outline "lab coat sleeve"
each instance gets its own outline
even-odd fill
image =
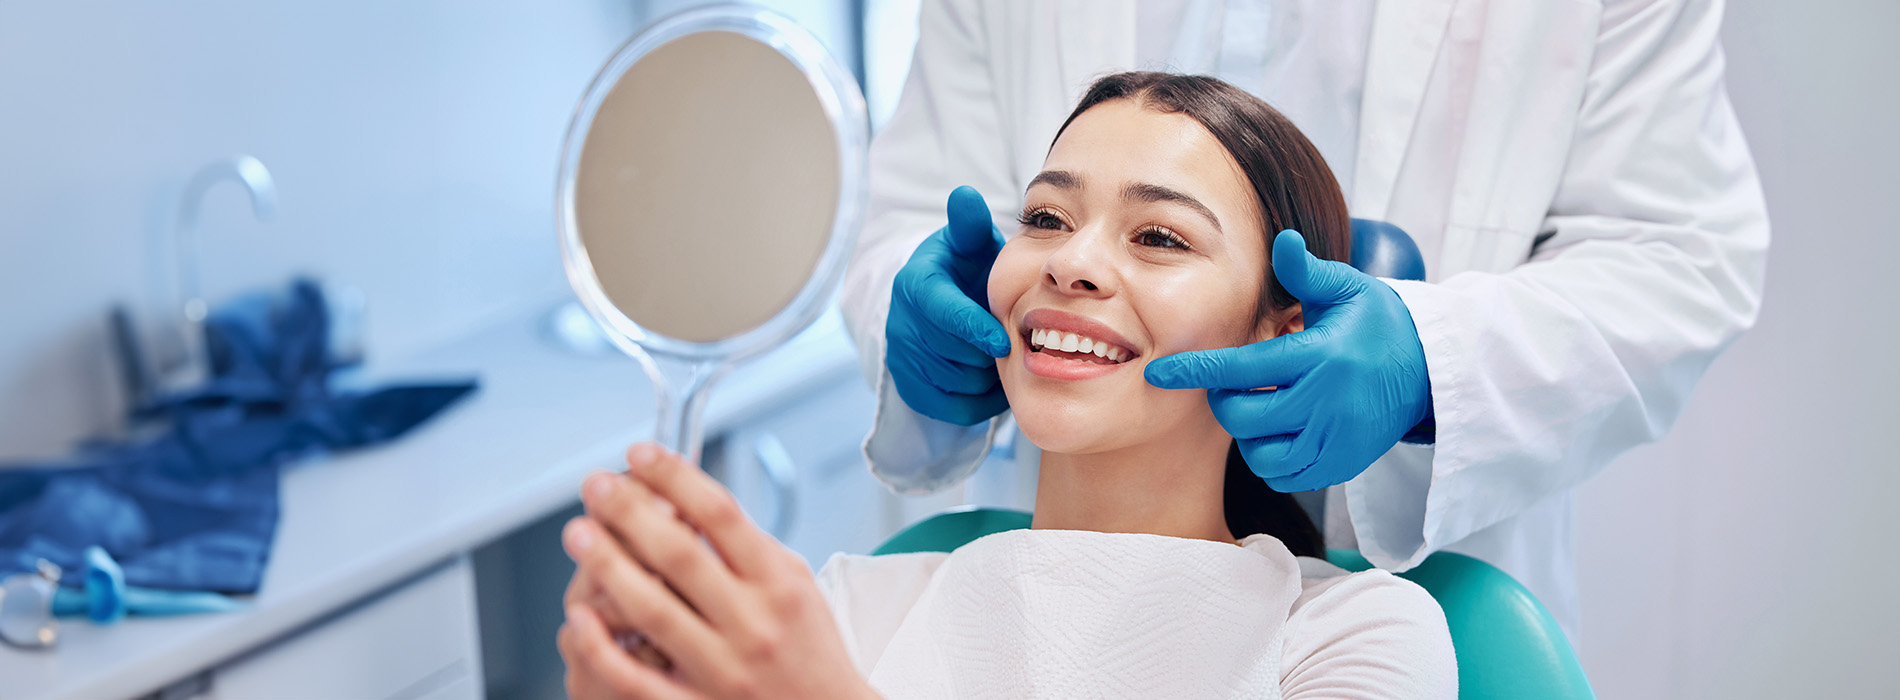
[[[922,240],[946,224],[945,205],[949,193],[960,185],[972,185],[991,203],[993,219],[1005,220],[1017,198],[1010,174],[1006,135],[983,24],[984,8],[978,2],[925,1],[920,10],[919,37],[908,77],[892,118],[871,147],[870,189],[866,223],[845,274],[841,302],[850,334],[859,349],[863,372],[879,398],[876,419],[863,448],[873,473],[893,489],[906,493],[929,493],[958,483],[974,471],[986,455],[1000,418],[968,427],[937,421],[911,410],[897,394],[885,364],[885,328],[894,277]]]
[[[1400,446],[1347,486],[1348,505],[1363,554],[1382,569],[1405,570],[1439,549],[1575,486],[1623,451],[1662,436],[1679,416],[1694,386],[1721,350],[1754,323],[1760,303],[1769,227],[1756,171],[1726,93],[1719,42],[1720,2],[1607,2],[1562,177],[1528,261],[1505,273],[1463,272],[1437,284],[1391,281],[1411,311],[1427,358],[1437,427],[1435,448]]]

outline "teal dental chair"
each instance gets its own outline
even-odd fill
[[[1555,700],[1594,700],[1594,693],[1561,628],[1534,596],[1507,574],[1477,559],[1447,551],[1429,555],[1417,568],[1397,574],[1421,586],[1436,599],[1445,612],[1459,667],[1460,699],[1465,700],[1513,700],[1533,698]],[[1030,527],[1031,515],[1022,511],[982,508],[964,508],[941,513],[919,522],[893,536],[873,552],[877,555],[919,552],[948,552],[987,534]],[[1329,549],[1327,561],[1353,572],[1372,568],[1356,550]]]
[[[1417,567],[1398,575],[1420,585],[1436,599],[1445,612],[1459,666],[1460,697],[1467,700],[1497,700],[1535,698],[1558,700],[1593,700],[1595,696],[1572,648],[1552,617],[1527,589],[1503,572],[1479,560],[1457,553],[1439,552],[1429,556]],[[872,553],[947,552],[987,534],[1030,527],[1031,514],[1008,510],[975,508],[954,510],[928,518],[893,536]],[[1350,258],[1354,267],[1378,278],[1424,280],[1425,266],[1416,244],[1400,227],[1384,222],[1353,218],[1353,244]],[[1372,568],[1356,550],[1332,549],[1327,552],[1328,561],[1352,572]]]

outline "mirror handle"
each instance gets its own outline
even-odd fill
[[[655,442],[695,464],[699,464],[703,445],[703,410],[710,386],[720,373],[721,365],[716,361],[683,358],[643,352],[640,358],[652,381],[658,405]]]

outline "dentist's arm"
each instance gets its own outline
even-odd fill
[[[1759,308],[1770,229],[1756,171],[1723,85],[1719,1],[1607,3],[1560,181],[1529,261],[1503,273],[1465,272],[1436,283],[1389,282],[1408,319],[1369,313],[1357,323],[1339,325],[1340,335],[1375,334],[1400,338],[1413,329],[1427,368],[1425,384],[1413,378],[1410,362],[1372,362],[1315,383],[1366,393],[1363,400],[1274,401],[1242,396],[1221,417],[1224,426],[1263,435],[1287,435],[1308,425],[1339,436],[1355,402],[1371,407],[1366,420],[1387,448],[1393,443],[1390,425],[1412,419],[1408,397],[1428,385],[1437,440],[1421,459],[1409,452],[1371,465],[1356,439],[1284,440],[1289,448],[1268,453],[1274,472],[1303,473],[1290,487],[1309,488],[1362,474],[1344,487],[1362,553],[1379,567],[1404,571],[1430,554],[1577,485],[1627,449],[1663,436],[1716,356],[1754,321]],[[1182,363],[1149,379],[1171,386],[1304,378],[1328,360],[1317,352],[1273,368],[1274,377],[1236,375],[1244,348],[1212,359]],[[1257,411],[1230,410],[1251,402]]]
[[[1354,526],[1381,518],[1379,525],[1362,528],[1361,549],[1376,565],[1409,567],[1433,551],[1580,484],[1622,452],[1665,435],[1716,356],[1755,322],[1760,305],[1770,229],[1758,176],[1723,82],[1724,60],[1719,41],[1721,2],[1606,2],[1569,153],[1530,261],[1502,274],[1460,274],[1437,284],[1392,282],[1417,322],[1432,380],[1437,436],[1421,504],[1416,473],[1383,462],[1346,488]]]

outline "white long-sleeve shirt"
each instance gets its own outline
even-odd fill
[[[1457,697],[1457,662],[1443,613],[1431,596],[1413,583],[1376,569],[1352,574],[1321,560],[1293,556],[1277,539],[1253,535],[1240,545],[1150,535],[1048,530],[1014,530],[979,539],[953,552],[877,556],[835,555],[817,575],[853,661],[878,691],[891,700],[930,698],[1243,697],[1448,699]]]

